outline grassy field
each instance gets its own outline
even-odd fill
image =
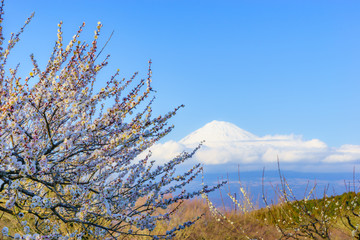
[[[234,204],[232,209],[221,209],[214,207],[209,199],[199,199],[189,200],[183,203],[174,214],[172,221],[159,224],[156,230],[159,231],[172,228],[184,221],[188,221],[202,214],[204,215],[193,225],[179,232],[175,239],[283,239],[330,239],[334,240],[353,239],[360,239],[360,231],[358,227],[360,224],[360,193],[356,193],[355,180],[352,192],[348,187],[348,191],[340,195],[328,195],[328,188],[322,189],[317,189],[315,184],[313,188],[305,190],[303,199],[297,199],[294,194],[286,179],[279,169],[280,182],[282,183],[274,190],[277,198],[271,201],[264,196],[263,199],[266,207],[260,209],[252,205],[251,198],[248,193],[244,188],[240,187],[238,195],[243,197],[236,200],[229,195],[219,192],[222,197],[231,197]],[[321,197],[316,196],[322,191]]]
[[[339,196],[335,196],[324,199],[304,200],[280,203],[276,205],[243,213],[232,210],[225,211],[217,209],[215,214],[209,207],[207,202],[200,199],[190,200],[184,203],[174,215],[174,217],[171,221],[160,224],[156,230],[161,231],[165,229],[170,229],[185,220],[189,220],[204,213],[203,217],[193,225],[179,232],[175,239],[284,239],[359,239],[359,232],[356,231],[356,227],[360,222],[360,217],[353,214],[359,213],[359,203],[360,195],[353,192],[349,192]]]

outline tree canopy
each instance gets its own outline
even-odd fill
[[[198,148],[189,153],[183,152],[167,163],[161,166],[150,160],[151,152],[147,149],[171,131],[173,127],[168,125],[168,121],[182,106],[177,107],[162,116],[152,117],[152,106],[155,94],[151,85],[152,77],[150,60],[147,78],[137,80],[137,72],[129,79],[120,79],[119,69],[111,76],[101,90],[96,91],[94,86],[98,73],[108,64],[109,55],[99,61],[98,38],[103,24],[98,23],[92,42],[87,43],[79,38],[85,24],[81,25],[79,29],[67,45],[63,45],[62,21],[58,26],[57,40],[45,68],[41,69],[34,56],[30,56],[33,68],[25,79],[17,76],[19,65],[8,69],[7,62],[9,54],[19,40],[22,33],[34,15],[30,16],[18,33],[11,35],[6,46],[3,31],[4,0],[0,7],[0,150],[0,212],[13,217],[14,221],[2,229],[2,235],[17,238],[76,239],[114,239],[128,235],[150,236],[155,239],[162,238],[170,238],[179,230],[194,223],[195,219],[184,223],[165,233],[154,233],[157,222],[171,218],[171,211],[158,211],[189,198],[212,191],[215,187],[199,186],[199,191],[189,192],[183,188],[202,171],[201,165],[196,165],[184,173],[178,174],[174,168],[192,156]],[[146,152],[145,158],[138,157],[141,152]],[[111,103],[110,108],[105,108],[105,104]]]

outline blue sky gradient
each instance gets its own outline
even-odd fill
[[[25,32],[11,56],[10,66],[21,62],[20,75],[26,76],[31,69],[29,54],[33,53],[41,65],[45,65],[56,39],[58,21],[63,20],[64,41],[68,42],[82,22],[87,22],[82,38],[90,42],[98,20],[104,25],[100,42],[104,44],[114,29],[114,34],[103,55],[111,54],[110,64],[99,77],[99,86],[119,67],[123,77],[130,77],[133,72],[139,71],[141,77],[146,77],[147,61],[151,58],[153,62],[153,86],[158,91],[155,106],[155,113],[164,113],[181,104],[186,106],[172,121],[177,127],[165,140],[178,140],[213,120],[229,121],[258,136],[270,134],[290,134],[303,135],[305,139],[319,139],[332,147],[338,147],[344,144],[360,144],[360,67],[360,1],[260,1],[256,0],[218,1],[162,0],[144,1],[46,0],[7,0],[5,8],[5,36],[19,29],[30,14],[35,10],[35,17]]]

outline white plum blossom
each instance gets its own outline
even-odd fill
[[[15,233],[14,235],[14,239],[21,239],[22,237],[19,233]]]
[[[27,234],[30,233],[30,227],[29,226],[25,226],[24,228],[24,232]]]
[[[8,227],[3,227],[2,232],[3,236],[8,236],[9,231]]]
[[[57,39],[48,60],[39,64],[33,55],[30,56],[33,66],[28,75],[21,77],[17,77],[18,67],[7,70],[8,55],[20,39],[21,34],[34,15],[28,18],[18,34],[12,35],[9,41],[4,41],[3,27],[4,1],[0,1],[0,154],[2,158],[0,165],[0,195],[2,199],[1,210],[10,216],[33,220],[18,222],[18,226],[7,226],[2,229],[4,235],[22,228],[26,235],[15,234],[12,238],[19,239],[92,239],[96,233],[96,239],[120,239],[125,235],[139,235],[139,230],[146,232],[147,237],[171,238],[180,227],[162,233],[153,231],[158,221],[162,221],[165,217],[156,210],[167,208],[174,203],[215,190],[222,184],[210,187],[200,187],[192,193],[183,188],[203,171],[199,163],[177,177],[176,167],[195,154],[199,147],[190,152],[183,152],[166,163],[155,167],[154,161],[149,161],[150,153],[149,148],[169,133],[174,128],[168,123],[182,106],[175,107],[165,115],[153,116],[152,106],[155,92],[152,88],[151,60],[146,78],[137,80],[137,72],[128,79],[123,78],[118,70],[104,81],[101,89],[97,90],[96,80],[99,73],[108,63],[108,57],[99,58],[98,39],[102,26],[99,21],[93,39],[89,44],[79,39],[85,24],[82,25],[68,44],[64,44],[61,21],[58,25]],[[189,226],[195,221],[180,226]]]
[[[11,196],[13,197],[9,197],[11,198],[6,202],[5,207],[8,209],[10,209],[14,206],[15,202],[15,196]]]

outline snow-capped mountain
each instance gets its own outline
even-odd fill
[[[220,143],[226,143],[242,141],[250,141],[258,139],[258,137],[249,132],[246,131],[231,123],[222,121],[216,121],[214,120],[201,128],[188,135],[179,141],[180,144],[188,145],[199,144],[200,142],[205,140],[205,144],[215,142]]]

